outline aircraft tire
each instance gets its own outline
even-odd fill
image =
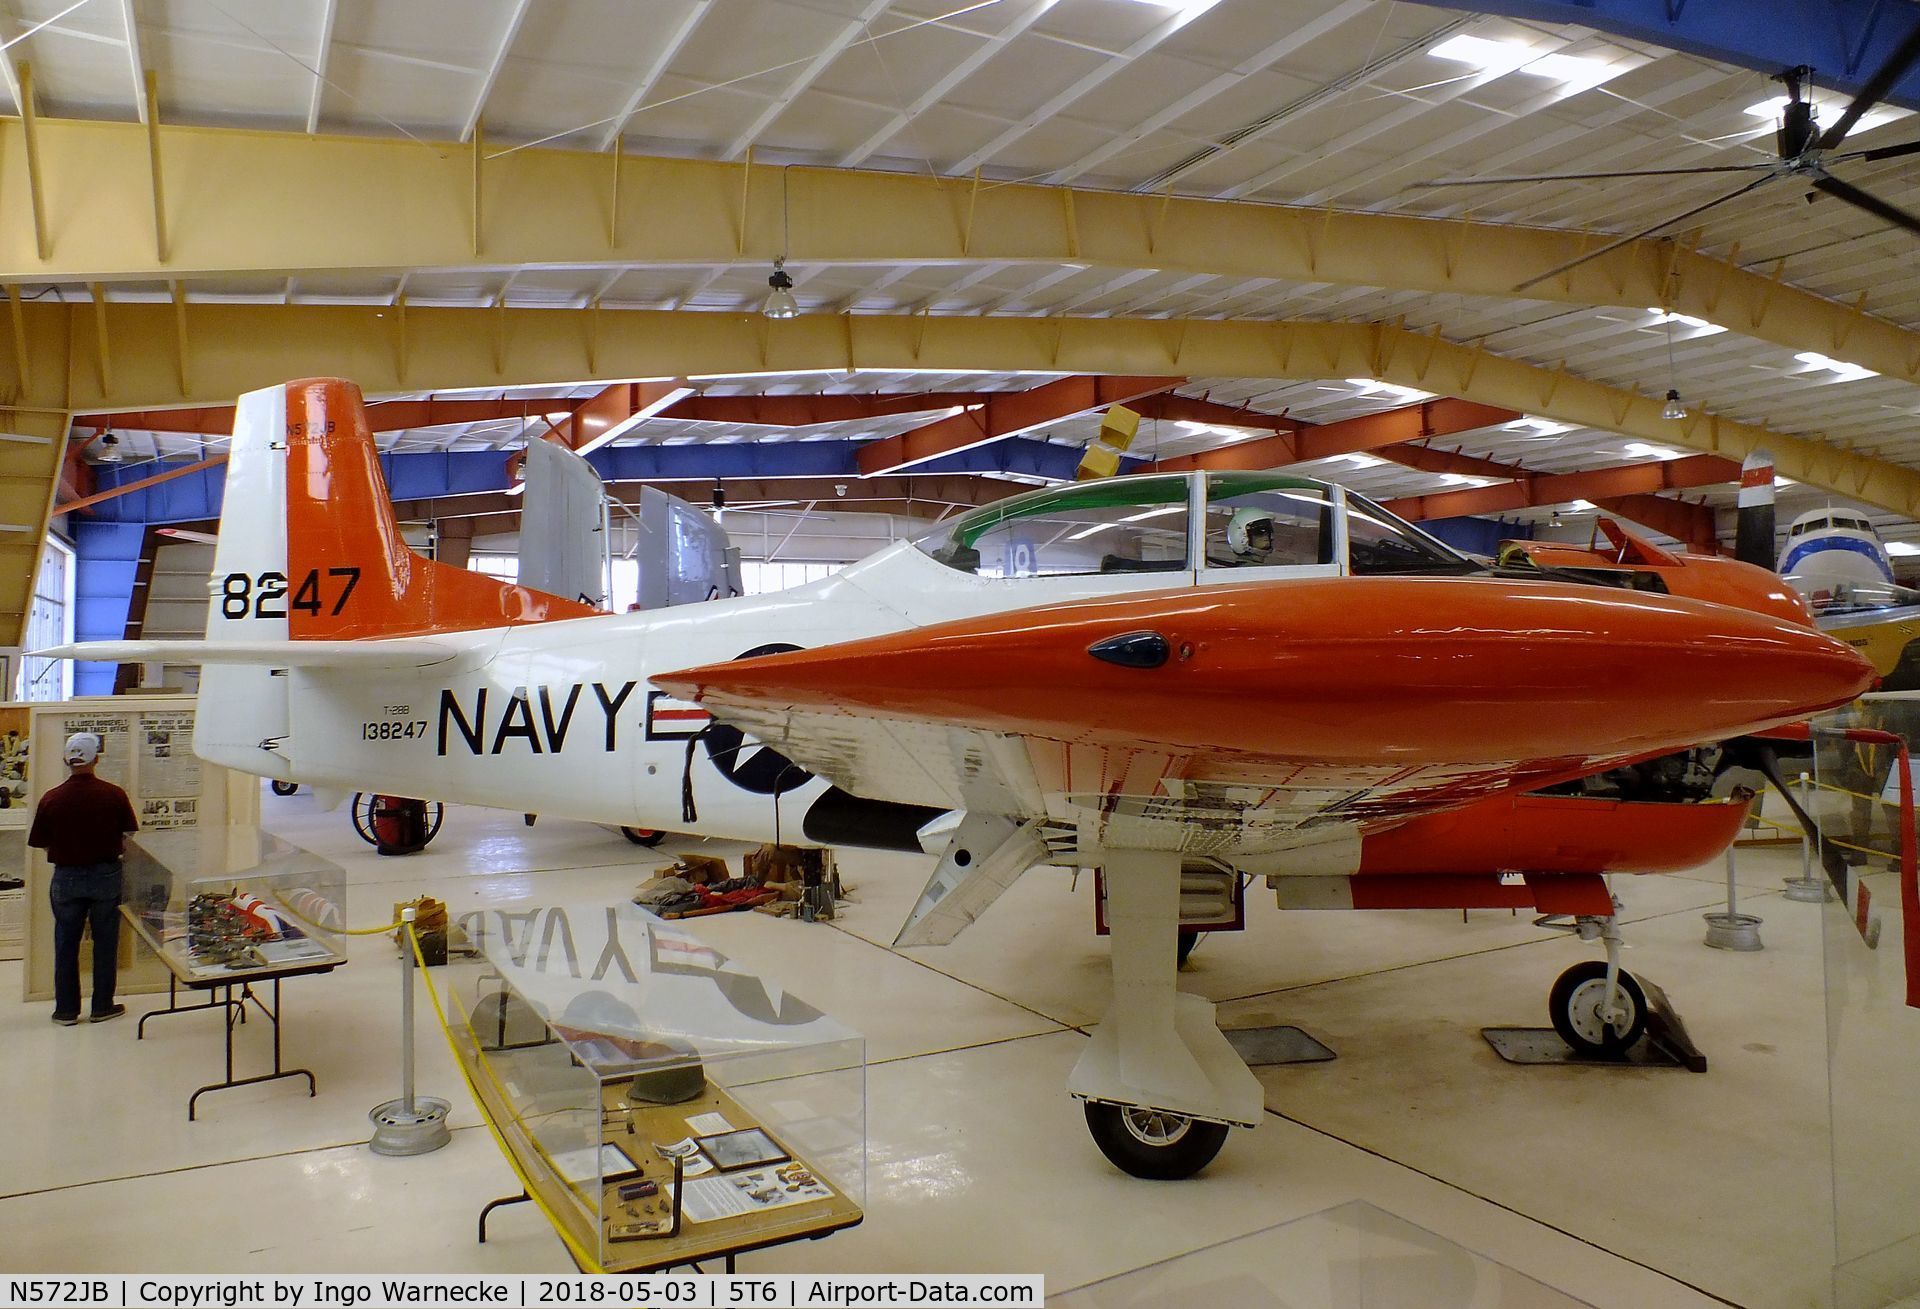
[[[1625,1027],[1600,1022],[1599,1009],[1605,994],[1606,963],[1599,960],[1586,960],[1566,970],[1554,983],[1549,1000],[1550,1014],[1554,1028],[1571,1049],[1585,1057],[1618,1058],[1639,1041],[1644,1033],[1647,1019],[1647,1002],[1641,985],[1624,969],[1619,974],[1620,996],[1628,1011]]]
[[[1159,1111],[1087,1101],[1084,1107],[1089,1130],[1101,1152],[1117,1167],[1129,1175],[1149,1180],[1180,1180],[1197,1174],[1213,1160],[1227,1139],[1228,1127]]]
[[[619,831],[630,843],[647,848],[657,847],[667,834],[663,831],[626,826],[622,826]]]
[[[271,789],[275,795],[284,797],[294,795],[298,789],[297,783],[274,780],[271,783]]]

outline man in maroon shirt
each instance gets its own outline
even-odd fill
[[[79,952],[83,931],[90,927],[94,945],[91,1021],[105,1021],[124,1014],[126,1006],[115,1003],[124,835],[139,828],[126,792],[94,775],[103,743],[97,734],[82,732],[68,737],[63,754],[72,776],[43,795],[33,817],[27,844],[44,849],[54,869],[49,893],[54,922],[55,1023],[68,1027],[80,1022]]]

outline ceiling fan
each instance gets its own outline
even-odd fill
[[[1920,27],[1916,27],[1889,56],[1830,127],[1818,129],[1815,106],[1805,95],[1811,88],[1812,69],[1804,65],[1783,71],[1776,79],[1786,84],[1788,98],[1776,137],[1778,159],[1748,164],[1553,174],[1444,178],[1412,184],[1417,187],[1504,185],[1529,182],[1716,174],[1757,174],[1733,191],[1669,217],[1532,276],[1515,287],[1522,290],[1778,180],[1800,178],[1812,187],[1809,202],[1821,192],[1920,235],[1920,218],[1832,175],[1830,165],[1860,161],[1870,162],[1920,153],[1920,141],[1866,150],[1832,154],[1861,119],[1920,61]]]

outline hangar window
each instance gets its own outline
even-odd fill
[[[994,578],[1182,571],[1188,568],[1188,479],[1181,476],[1120,477],[1027,493],[971,512],[916,542],[919,549],[951,568]]]
[[[1332,506],[1327,485],[1309,479],[1265,474],[1227,473],[1208,477],[1205,539],[1206,567],[1215,568],[1322,565],[1334,562],[1334,532]]]

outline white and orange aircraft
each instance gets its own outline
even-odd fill
[[[1861,656],[1813,629],[1801,601],[1768,572],[1726,560],[1638,559],[1624,548],[1606,569],[1488,571],[1351,491],[1283,473],[1149,474],[1038,490],[963,514],[810,586],[656,612],[610,615],[415,556],[395,523],[356,386],[313,379],[249,393],[238,406],[204,642],[87,644],[47,654],[203,664],[195,751],[229,768],[327,789],[383,791],[732,838],[937,851],[941,858],[898,943],[945,943],[1036,863],[1102,869],[1115,997],[1068,1083],[1107,1157],[1140,1177],[1191,1175],[1262,1112],[1262,1089],[1216,1028],[1210,1003],[1175,987],[1183,867],[1265,876],[1286,907],[1527,907],[1567,917],[1608,953],[1563,975],[1549,1005],[1562,1035],[1583,1048],[1617,1051],[1640,1036],[1646,1000],[1620,963],[1610,872],[1686,869],[1726,849],[1746,811],[1746,792],[1715,796],[1713,743],[1800,719],[1858,696],[1874,678]]]

